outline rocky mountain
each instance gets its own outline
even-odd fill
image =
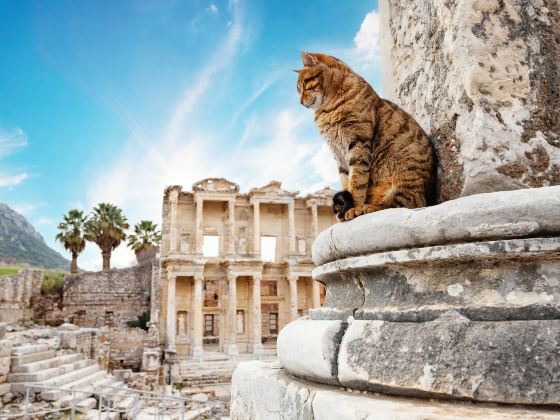
[[[70,262],[48,246],[45,242],[43,238],[26,219],[26,218],[12,209],[4,203],[0,203],[0,262],[11,263],[26,263],[34,266],[55,269],[69,270]]]

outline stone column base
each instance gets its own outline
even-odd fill
[[[199,345],[195,345],[192,349],[192,356],[195,357],[202,357],[203,355],[203,346]]]
[[[264,353],[264,349],[262,344],[260,343],[254,343],[252,347],[252,353],[257,355],[261,355]]]
[[[260,361],[241,362],[232,377],[231,408],[230,415],[233,420],[250,418],[255,419],[277,420],[289,418],[302,420],[333,419],[355,420],[375,417],[376,420],[408,420],[413,419],[452,420],[518,420],[533,419],[550,420],[558,418],[558,411],[515,406],[485,404],[481,403],[430,401],[413,398],[395,397],[363,392],[348,392],[339,387],[320,385],[294,379],[277,363],[265,363]]]
[[[227,346],[226,344],[225,353],[229,356],[236,356],[240,353],[239,352],[237,344],[228,344]]]

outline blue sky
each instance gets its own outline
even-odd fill
[[[290,69],[300,68],[300,50],[328,53],[341,58],[369,80],[379,92],[383,90],[379,78],[377,1],[260,1],[250,0],[204,1],[155,0],[145,1],[0,1],[0,182],[0,199],[25,215],[53,248],[65,253],[53,239],[62,214],[75,207],[89,212],[96,203],[107,200],[122,207],[132,225],[145,217],[161,223],[161,200],[164,186],[179,183],[189,190],[194,180],[220,175],[239,183],[243,191],[275,179],[282,181],[285,188],[307,192],[329,184],[336,188],[338,184],[335,167],[313,122],[313,112],[301,107],[295,87],[296,75]],[[97,247],[90,243],[79,264],[88,269],[99,269],[101,260]],[[132,260],[132,253],[122,246],[115,252],[114,265],[127,266]]]

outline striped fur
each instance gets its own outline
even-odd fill
[[[433,148],[429,139],[416,121],[408,114],[394,103],[380,98],[369,84],[340,60],[324,54],[302,53],[304,68],[299,73],[297,87],[302,105],[315,110],[315,121],[321,133],[326,140],[337,163],[343,191],[334,196],[333,208],[339,220],[350,220],[362,214],[394,207],[416,208],[426,206],[428,197],[434,189],[435,165]]]

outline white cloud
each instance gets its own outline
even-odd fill
[[[37,226],[48,226],[53,224],[55,222],[51,219],[46,217],[42,217],[35,221],[34,225]]]
[[[28,141],[26,133],[19,127],[16,127],[10,130],[7,130],[0,128],[0,159],[12,153],[19,148],[24,147],[28,145]]]
[[[21,202],[19,203],[11,204],[10,206],[17,212],[26,217],[28,217],[32,215],[39,209],[45,206],[47,204],[44,202],[39,202],[33,203],[25,202]]]
[[[218,12],[218,7],[213,3],[211,3],[206,9],[207,12],[211,14],[217,14]]]
[[[13,187],[18,185],[26,179],[28,178],[28,174],[24,172],[21,173],[13,175],[2,173],[0,173],[0,187]]]
[[[355,51],[354,55],[358,56],[365,66],[373,66],[374,61],[379,61],[380,55],[380,49],[379,45],[380,41],[379,24],[379,13],[375,11],[370,11],[365,17],[354,39]]]
[[[0,128],[0,160],[10,155],[19,149],[28,145],[28,141],[26,133],[20,127],[15,127],[15,128],[8,130]],[[15,187],[22,183],[29,175],[25,172],[19,172],[14,174],[13,171],[8,172],[4,170],[0,172],[0,187]]]

